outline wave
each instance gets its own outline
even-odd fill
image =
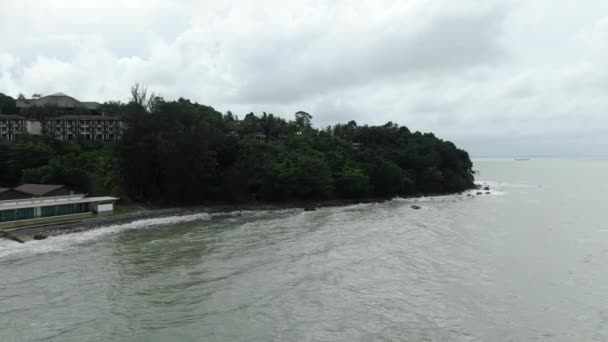
[[[483,186],[486,185],[491,187],[492,188],[533,188],[537,186],[535,186],[527,184],[515,184],[506,182],[498,181],[482,180],[478,180],[474,182],[476,183],[474,184]]]
[[[291,215],[302,211],[302,208],[286,208],[288,209],[250,210],[238,210],[227,212],[221,212],[209,214],[211,218],[228,218],[249,217],[253,218],[264,217],[268,215]]]
[[[107,235],[116,233],[127,230],[142,229],[147,229],[174,224],[205,220],[211,219],[211,215],[206,213],[199,213],[195,214],[138,220],[129,223],[103,226],[86,231],[72,234],[53,236],[45,240],[34,240],[24,244],[20,244],[13,241],[5,240],[0,240],[0,258],[10,257],[10,256],[26,254],[43,254],[63,251],[77,245],[95,240]]]
[[[397,197],[392,200],[394,202],[398,202],[414,204],[414,203],[435,202],[446,202],[459,201],[466,198],[469,198],[469,195],[477,196],[477,192],[482,192],[484,197],[489,196],[502,196],[508,193],[501,188],[493,184],[501,185],[499,182],[489,182],[476,182],[476,184],[481,185],[485,185],[490,186],[490,194],[486,194],[487,191],[482,190],[478,189],[473,189],[465,191],[461,193],[456,194],[444,195],[426,196],[406,198],[401,197]]]

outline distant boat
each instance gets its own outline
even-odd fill
[[[528,158],[515,158],[515,161],[527,161],[531,159]]]

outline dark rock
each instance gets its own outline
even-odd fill
[[[471,194],[466,195],[469,197],[470,197],[474,196]]]
[[[47,239],[48,236],[46,234],[42,233],[37,233],[33,235],[33,239],[36,240],[43,240]]]
[[[417,205],[412,205],[410,208],[417,210],[421,209],[423,207],[421,207]]]
[[[490,189],[490,187],[488,186],[486,186],[482,189],[485,191],[489,191]]]
[[[483,192],[477,192],[476,195],[483,195]]]
[[[492,193],[488,191],[489,192],[485,192],[486,195],[490,195]]]
[[[304,210],[304,211],[308,212],[315,211],[316,209],[316,207],[312,206],[307,206],[309,207],[305,207]]]

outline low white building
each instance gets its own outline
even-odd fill
[[[0,227],[18,221],[25,224],[35,224],[41,221],[46,222],[55,217],[63,219],[70,216],[74,216],[80,218],[84,216],[95,215],[107,215],[112,213],[114,202],[119,199],[112,197],[88,197],[81,194],[79,195],[71,195],[8,200],[0,201]]]

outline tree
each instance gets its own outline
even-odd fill
[[[363,170],[347,166],[342,170],[338,176],[337,181],[337,187],[339,192],[342,197],[347,198],[359,198],[367,196],[369,192],[369,178],[363,171]]]
[[[131,88],[131,95],[130,102],[134,103],[148,110],[151,110],[159,100],[163,100],[158,95],[153,92],[149,94],[147,87],[137,82]]]
[[[401,188],[403,177],[403,170],[393,162],[389,160],[382,160],[373,172],[371,180],[374,190],[375,196],[385,197],[389,197],[397,195],[401,193]]]
[[[16,114],[18,110],[16,104],[16,100],[11,97],[2,93],[0,93],[0,114]]]
[[[110,116],[120,115],[123,111],[125,104],[124,104],[119,101],[108,101],[110,102],[106,102],[101,105],[100,110],[104,115],[112,115]]]
[[[295,113],[295,123],[297,130],[297,134],[301,134],[311,129],[311,124],[312,116],[308,113],[303,111],[299,111]]]
[[[283,191],[280,191],[289,197],[301,199],[322,199],[330,197],[333,191],[333,181],[330,170],[326,162],[319,156],[313,153],[303,154],[292,152],[288,156],[278,167],[278,183]]]
[[[229,111],[223,114],[211,107],[180,98],[175,101],[165,101],[162,97],[150,94],[144,85],[136,84],[131,88],[131,101],[125,104],[109,102],[102,105],[102,112],[111,115],[121,115],[124,123],[124,133],[117,143],[101,144],[84,141],[68,142],[22,136],[15,143],[0,142],[0,186],[12,186],[21,181],[65,183],[91,193],[112,193],[137,201],[165,205],[183,205],[222,201],[263,201],[314,200],[342,198],[388,197],[418,193],[451,193],[473,187],[473,167],[468,154],[451,143],[439,139],[432,134],[411,133],[407,127],[390,122],[380,126],[360,126],[354,121],[319,130],[312,127],[312,115],[302,111],[295,113],[295,120],[289,122],[271,113],[263,112],[260,117],[251,112],[240,120]],[[231,130],[247,135],[263,132],[267,140],[242,139]],[[43,112],[34,115],[54,115],[60,113],[45,107]]]

